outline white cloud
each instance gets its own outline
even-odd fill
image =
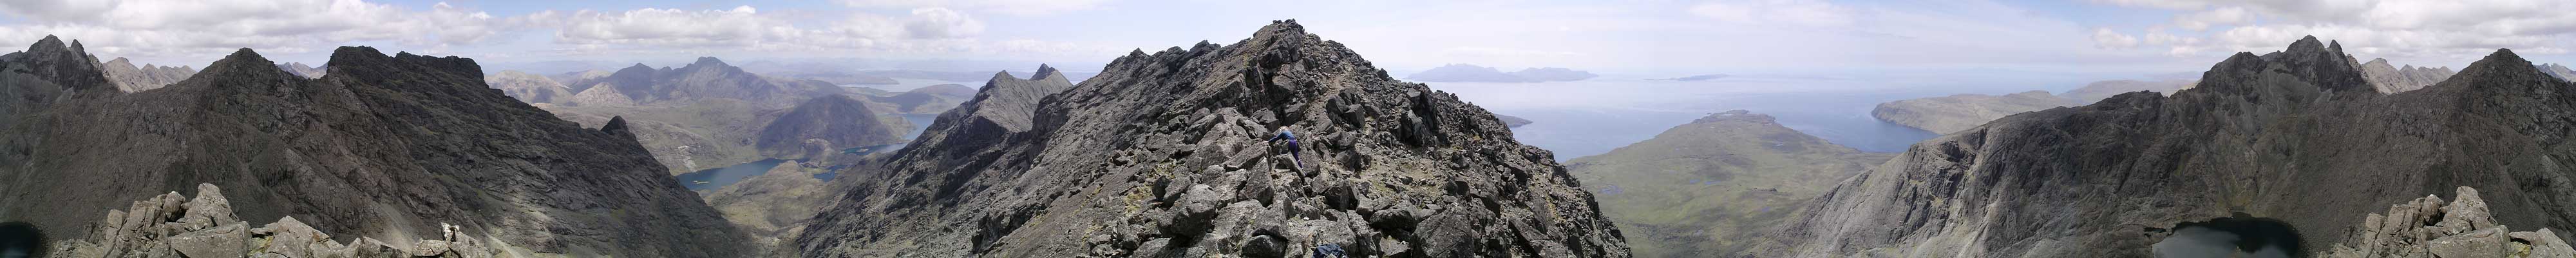
[[[2176,17],[2174,23],[2180,27],[2192,30],[2203,30],[2216,25],[2235,25],[2252,21],[2252,15],[2243,7],[2224,7],[2180,16]]]
[[[1727,22],[1744,23],[1779,23],[1816,26],[1826,26],[1845,25],[1853,22],[1852,11],[1848,8],[1817,0],[1748,0],[1744,1],[1716,1],[1706,2],[1691,6],[1686,12],[1695,15]]]
[[[2309,35],[2340,41],[2347,51],[2359,55],[2436,62],[2460,62],[2473,59],[2499,48],[2512,48],[2520,52],[2543,54],[2563,53],[2571,39],[2576,39],[2576,14],[2576,1],[2548,0],[2274,0],[2252,1],[2190,0],[2096,0],[2114,5],[2188,11],[2175,17],[2172,26],[2198,31],[2208,29],[2206,41],[2179,37],[2159,41],[2151,34],[2146,44],[2170,47],[2173,53],[2214,54],[2209,51],[2230,51],[2265,52],[2277,50],[2288,42]]]
[[[917,38],[958,38],[974,36],[981,33],[984,29],[983,23],[964,14],[945,8],[932,7],[915,9],[911,12],[914,18],[904,23],[904,29],[909,32],[910,36]]]
[[[1072,11],[1088,10],[1095,8],[1106,0],[838,0],[845,6],[864,8],[899,8],[906,9],[929,8],[942,8],[991,12],[1012,15],[1048,15]]]
[[[2108,28],[2097,28],[2094,32],[2092,37],[2097,47],[2107,49],[2128,49],[2138,46],[2139,38],[2116,32]]]
[[[94,54],[109,56],[142,56],[184,54],[220,55],[233,48],[256,48],[266,51],[301,52],[317,50],[313,47],[356,41],[391,41],[406,45],[435,48],[480,43],[517,20],[497,18],[483,12],[437,3],[424,10],[353,0],[8,0],[0,3],[0,13],[28,19],[16,24],[0,26],[0,38],[27,40],[49,34],[84,40]]]

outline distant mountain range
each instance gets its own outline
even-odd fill
[[[1516,72],[1506,73],[1492,68],[1466,64],[1450,64],[1414,74],[1404,78],[1408,80],[1430,82],[1528,82],[1575,81],[1593,78],[1598,76],[1591,73],[1563,68],[1528,68]]]
[[[118,58],[99,65],[110,81],[116,85],[119,90],[126,92],[135,92],[159,88],[176,83],[193,75],[196,71],[192,68],[186,66],[170,67],[147,64],[137,68],[127,58]]]
[[[2141,81],[2135,80],[2112,80],[2089,83],[2084,87],[2053,95],[2045,91],[2030,91],[2000,96],[1979,94],[1961,94],[1949,96],[1901,100],[1878,104],[1872,111],[1872,116],[1881,120],[1936,133],[1948,133],[1973,127],[2008,115],[2065,106],[2074,106],[2098,101],[2116,94],[2141,91],[2167,93],[2189,88],[2197,82],[2192,80]]]

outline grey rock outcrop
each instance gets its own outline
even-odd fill
[[[221,189],[211,184],[199,184],[194,200],[173,192],[133,202],[128,209],[109,211],[104,219],[90,226],[87,231],[90,238],[56,241],[47,254],[54,257],[80,258],[107,257],[455,257],[461,258],[519,256],[505,253],[509,245],[494,239],[475,237],[452,225],[441,223],[437,236],[404,236],[421,239],[406,246],[396,246],[368,237],[359,237],[344,244],[325,233],[290,216],[255,228],[235,216],[228,199],[221,195]]]
[[[2479,197],[2477,190],[2467,187],[2459,187],[2448,205],[2437,196],[2426,196],[2407,203],[2392,205],[2384,214],[2369,214],[2343,242],[2317,257],[2340,258],[2392,257],[2534,257],[2565,258],[2576,257],[2576,247],[2572,247],[2547,227],[2535,231],[2511,232],[2508,226],[2495,223],[2486,201]]]
[[[2438,83],[2455,73],[2448,67],[2437,68],[2419,67],[2408,65],[2401,68],[2392,66],[2384,59],[2375,59],[2361,65],[2362,71],[2375,89],[2383,93],[2395,93],[2414,90]]]
[[[1148,54],[1139,50],[1113,61],[1099,76],[1053,95],[1004,96],[1016,87],[986,87],[978,101],[1037,98],[1030,110],[975,103],[943,115],[932,131],[895,155],[884,172],[842,175],[841,181],[864,182],[816,218],[796,242],[804,256],[1039,257],[1305,257],[1320,244],[1338,244],[1354,256],[1501,257],[1627,257],[1627,249],[1617,230],[1598,213],[1591,196],[1544,150],[1516,143],[1501,122],[1483,109],[1423,85],[1395,80],[1340,44],[1309,34],[1293,21],[1280,21],[1231,46],[1205,43]],[[1265,141],[1276,130],[1291,128],[1305,139],[1304,151],[1292,155],[1284,144]],[[1026,118],[986,117],[1007,111],[1032,110]]]
[[[2268,54],[2238,53],[2213,66],[2196,87],[2167,96],[2143,93],[2124,94],[2089,105],[2023,113],[1917,144],[1894,159],[1840,184],[1806,216],[1765,238],[1779,241],[1765,255],[1805,257],[1929,255],[1991,257],[2143,257],[2156,232],[2187,222],[2242,214],[2279,221],[2298,232],[2308,252],[2338,243],[2366,219],[2361,214],[2387,210],[2384,206],[2465,186],[2488,190],[2480,195],[2490,205],[2495,223],[2540,228],[2576,228],[2576,182],[2558,161],[2576,155],[2565,139],[2576,116],[2576,85],[2546,76],[2510,50],[2498,50],[2441,83],[2401,94],[2381,94],[2340,46],[2309,38],[2292,43],[2287,50]]]
[[[119,90],[126,92],[135,92],[154,89],[173,84],[190,76],[197,72],[192,68],[184,66],[174,67],[159,66],[148,64],[137,68],[127,58],[118,58],[99,65],[109,80],[114,83]]]
[[[0,79],[46,83],[13,83],[6,89],[59,88],[11,93],[57,94],[38,103],[0,97],[0,103],[26,110],[3,113],[15,125],[0,127],[0,154],[0,186],[0,221],[24,221],[67,238],[89,237],[77,229],[101,219],[102,213],[78,212],[114,209],[118,203],[210,183],[230,186],[229,205],[243,218],[295,217],[317,229],[342,235],[394,239],[409,232],[431,232],[442,221],[544,253],[645,257],[668,256],[714,256],[744,249],[740,232],[663,171],[632,136],[579,127],[489,88],[481,80],[481,70],[471,59],[382,53],[368,47],[341,47],[330,56],[332,73],[316,80],[291,75],[249,49],[238,50],[178,84],[143,92],[117,93],[94,66],[51,62],[36,57],[86,55],[41,43],[30,52],[52,54],[0,60]]]

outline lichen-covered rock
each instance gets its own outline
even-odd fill
[[[2563,258],[2576,257],[2576,248],[2571,248],[2557,235],[2546,228],[2530,232],[2509,232],[2508,226],[2496,224],[2485,201],[2475,189],[2466,186],[2457,188],[2453,201],[2446,203],[2436,196],[2428,196],[2406,203],[2390,206],[2387,216],[2370,214],[2354,233],[2318,256],[2332,258],[2405,257],[2532,257]]]
[[[111,211],[109,218],[92,225],[90,238],[57,241],[47,253],[57,257],[87,258],[122,257],[266,257],[318,258],[341,257],[500,257],[505,253],[489,246],[505,244],[495,240],[484,240],[469,236],[457,226],[441,223],[441,235],[423,239],[412,245],[412,249],[404,250],[365,237],[346,245],[332,241],[329,235],[322,233],[292,217],[282,217],[276,222],[253,228],[230,213],[230,203],[221,193],[221,189],[211,184],[200,184],[196,199],[180,206],[165,205],[179,196],[173,193],[135,202],[131,211]],[[195,220],[221,225],[194,229]],[[166,216],[162,214],[189,214],[183,217]]]
[[[841,181],[860,182],[839,203],[819,214],[796,243],[805,257],[1212,257],[1309,257],[1317,245],[1338,244],[1355,257],[1628,257],[1627,245],[1579,183],[1547,151],[1515,142],[1504,123],[1481,108],[1423,85],[1395,80],[1341,44],[1308,33],[1294,21],[1280,21],[1231,46],[1205,43],[1148,54],[1139,50],[1113,61],[1101,74],[1060,93],[1016,95],[1018,107],[986,103],[1018,90],[986,88],[976,101],[942,115],[927,132],[880,169],[842,175]],[[1299,137],[1299,149],[1270,138],[1284,130]]]

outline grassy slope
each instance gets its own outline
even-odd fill
[[[1864,153],[1780,126],[1768,116],[1731,110],[1672,128],[1654,138],[1599,155],[1574,159],[1569,167],[1587,188],[1594,190],[1606,214],[1618,223],[1638,257],[1712,257],[1733,256],[1751,242],[1745,240],[1797,213],[1804,203],[1827,191],[1834,184],[1892,157],[1892,153]]]

